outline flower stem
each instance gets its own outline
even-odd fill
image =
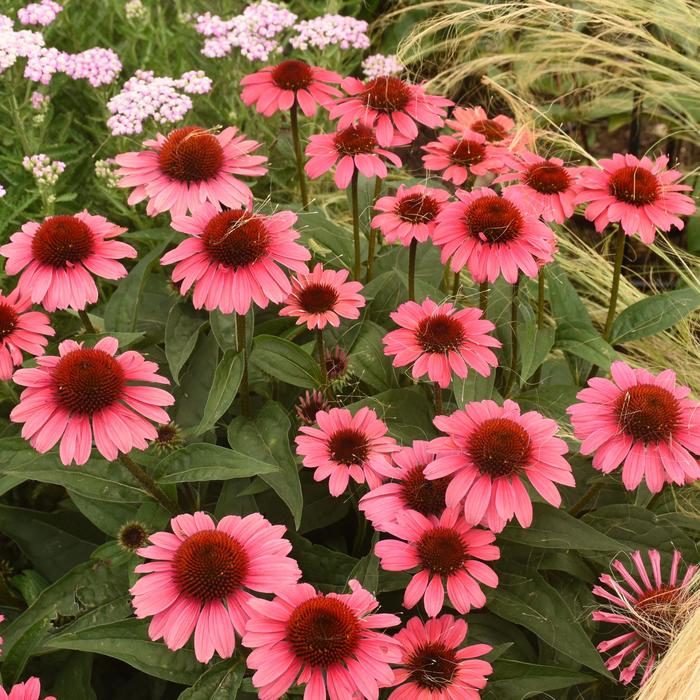
[[[135,479],[139,481],[147,492],[167,510],[172,514],[176,515],[182,512],[179,505],[164,492],[162,490],[145,470],[137,464],[126,454],[121,454],[118,459],[127,469]]]
[[[238,351],[243,353],[244,368],[239,390],[241,401],[241,412],[246,418],[250,418],[252,414],[251,409],[249,388],[248,367],[247,337],[246,330],[246,319],[245,314],[236,314],[236,323],[237,347]]]
[[[434,391],[435,409],[436,415],[442,415],[443,411],[442,390],[437,382],[434,382],[433,385]]]
[[[352,548],[352,555],[357,558],[359,558],[363,555],[364,545],[367,535],[367,520],[363,513],[355,502],[355,508],[357,519],[357,528],[355,532]]]
[[[354,279],[359,281],[361,274],[361,263],[360,240],[358,189],[358,171],[354,170],[351,181],[351,195],[353,226],[354,256],[354,264],[353,273]]]
[[[290,109],[290,119],[293,143],[299,185],[303,209],[306,210],[309,204],[306,180],[305,176],[301,145],[298,122],[298,106],[296,99]]]
[[[83,325],[85,329],[86,333],[92,334],[96,334],[97,331],[89,318],[88,313],[84,310],[79,310],[78,314]]]
[[[489,294],[489,290],[488,281],[480,282],[479,291],[479,308],[482,310],[484,318],[486,317],[486,313],[488,306]]]
[[[519,275],[512,287],[511,312],[511,358],[509,371],[503,396],[508,397],[516,379],[517,371],[517,364],[519,351],[517,322],[518,320],[518,297],[520,278]]]
[[[544,267],[540,267],[538,274],[538,292],[537,311],[536,322],[538,331],[542,330],[544,326],[544,315],[545,293],[545,276]],[[539,385],[541,380],[542,368],[541,364],[536,370],[532,380],[535,385]]]
[[[328,382],[326,361],[325,360],[325,348],[324,344],[323,331],[321,328],[317,328],[317,351],[322,380],[320,389],[323,394],[325,392]]]
[[[602,481],[599,482],[591,486],[587,491],[569,510],[569,514],[573,516],[577,516],[593,498],[595,498],[602,489],[603,485]]]
[[[458,271],[454,273],[451,297],[457,297],[461,286],[461,273]]]
[[[367,264],[367,282],[371,281],[373,274],[373,268],[376,251],[377,237],[377,233],[376,229],[372,227],[370,222],[369,240]],[[381,193],[382,185],[382,181],[380,177],[376,175],[373,202],[373,208]]]
[[[622,227],[619,227],[616,233],[615,244],[615,255],[613,276],[607,317],[604,329],[603,338],[608,342],[615,317],[617,301],[621,276],[621,272],[625,249],[626,235]]]
[[[408,299],[411,301],[415,300],[415,276],[416,258],[418,241],[414,238],[410,242],[409,250],[408,271]]]

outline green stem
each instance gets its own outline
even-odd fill
[[[353,557],[360,558],[363,554],[364,544],[367,534],[367,520],[361,510],[356,505],[357,524],[357,528],[355,532],[354,540],[352,548]]]
[[[587,491],[569,510],[569,514],[576,517],[585,507],[603,488],[603,482],[599,480],[599,482],[590,487]]]
[[[443,415],[444,410],[443,407],[442,394],[442,390],[437,382],[433,382],[434,393],[435,407],[436,415]]]
[[[360,230],[358,192],[358,171],[354,170],[351,181],[351,197],[353,224],[354,258],[354,266],[353,271],[354,279],[359,281],[361,274]]]
[[[14,93],[14,88],[11,88],[9,100],[11,113],[15,126],[16,132],[22,146],[25,155],[32,155],[32,148],[27,137],[27,136],[21,116],[19,106]]]
[[[517,365],[519,350],[517,321],[518,323],[518,296],[520,276],[512,286],[511,313],[511,356],[510,367],[504,393],[504,397],[508,396],[515,382],[517,374]]]
[[[371,281],[373,274],[374,259],[376,254],[377,240],[377,231],[370,225],[368,252],[367,265],[367,282]],[[382,185],[382,180],[378,175],[375,179],[375,184],[373,200],[373,209],[375,204],[381,193]]]
[[[622,227],[619,227],[616,233],[615,244],[615,255],[613,276],[607,316],[603,336],[606,341],[609,340],[615,316],[620,283],[622,266],[625,249],[626,235]]]
[[[294,148],[297,172],[303,210],[307,210],[309,204],[306,180],[305,176],[298,122],[298,106],[295,98],[295,100],[290,110],[290,119],[293,143]]]
[[[416,258],[418,241],[414,238],[412,238],[409,248],[408,273],[408,299],[411,301],[415,300],[415,276]]]
[[[454,273],[451,297],[457,297],[461,286],[461,273],[458,271]]]
[[[486,317],[486,313],[488,306],[489,294],[489,290],[488,281],[480,282],[479,291],[479,308],[482,310],[484,319]]]
[[[97,332],[94,326],[90,320],[88,313],[84,310],[79,310],[78,314],[84,327],[86,332],[90,334],[96,334]]]
[[[239,389],[241,400],[241,413],[247,418],[252,417],[251,408],[249,387],[248,366],[247,338],[246,329],[246,319],[245,314],[236,314],[236,323],[237,347],[238,351],[243,353],[244,367],[243,374]]]
[[[538,274],[538,290],[537,313],[536,321],[538,331],[542,330],[544,326],[545,285],[545,276],[544,267],[540,267]],[[536,386],[541,382],[542,365],[540,365],[535,372],[532,381]]]
[[[327,368],[325,358],[325,350],[323,334],[323,330],[320,328],[317,329],[317,351],[322,380],[320,390],[324,394],[328,383]]]
[[[147,473],[126,454],[121,454],[119,457],[120,462],[125,466],[135,479],[139,481],[147,492],[167,510],[172,514],[176,515],[182,512],[179,505],[164,492]]]

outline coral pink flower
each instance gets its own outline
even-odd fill
[[[36,677],[32,677],[23,683],[16,684],[10,689],[9,693],[0,687],[0,700],[39,700],[41,692],[40,680]],[[55,696],[46,696],[43,700],[56,700]]]
[[[30,299],[21,297],[19,290],[15,289],[9,295],[5,296],[0,292],[0,380],[7,381],[12,377],[14,367],[22,365],[23,359],[22,351],[34,356],[43,355],[48,341],[47,336],[55,336],[55,331],[50,325],[50,320],[45,314],[28,310],[31,305]]]
[[[666,370],[655,376],[643,369],[633,369],[620,360],[611,365],[612,380],[596,377],[589,380],[588,387],[578,392],[577,397],[581,402],[570,406],[567,410],[571,417],[575,437],[583,441],[579,450],[585,455],[594,454],[593,466],[604,473],[610,473],[624,462],[622,473],[623,483],[628,490],[636,489],[644,477],[650,491],[657,494],[665,483],[683,484],[700,479],[700,467],[696,459],[700,452],[700,403],[688,398],[691,389],[676,385],[676,374],[671,370]]]
[[[372,489],[360,499],[359,508],[376,529],[383,530],[383,524],[395,520],[397,514],[406,509],[414,510],[425,516],[440,516],[445,508],[445,493],[450,479],[427,480],[423,472],[425,467],[434,457],[428,451],[429,442],[417,440],[411,446],[403,447],[392,455],[394,463],[398,466],[398,473],[394,476],[394,480]]]
[[[470,307],[458,309],[451,303],[439,305],[427,297],[421,304],[411,301],[406,302],[389,315],[400,328],[386,334],[383,339],[385,355],[394,356],[393,365],[397,367],[413,364],[412,375],[415,380],[428,373],[430,381],[437,382],[442,389],[449,386],[453,373],[462,378],[466,377],[469,367],[483,376],[489,376],[492,367],[498,366],[498,360],[489,347],[500,347],[501,343],[488,334],[495,329],[494,323],[482,318],[483,312],[479,309]]]
[[[437,456],[426,468],[425,473],[430,480],[453,475],[446,492],[446,505],[451,508],[463,502],[465,520],[471,524],[483,523],[495,532],[500,532],[514,514],[522,528],[532,524],[532,503],[523,481],[528,480],[543,499],[557,508],[561,503],[561,495],[554,484],[575,485],[571,467],[563,457],[568,451],[566,443],[555,435],[558,423],[534,411],[521,414],[519,405],[507,399],[501,408],[493,400],[470,403],[449,416],[436,416],[433,423],[448,436],[434,439],[429,449]]]
[[[23,423],[22,434],[38,452],[45,453],[60,441],[60,457],[63,464],[69,465],[74,461],[81,466],[89,459],[94,435],[95,444],[99,452],[108,460],[115,460],[120,452],[127,453],[134,448],[145,450],[148,446],[147,440],[155,440],[158,432],[151,422],[168,423],[169,418],[162,406],[173,405],[174,397],[166,391],[143,383],[169,384],[168,380],[159,374],[156,363],[148,361],[138,352],[128,351],[116,356],[118,341],[112,337],[104,337],[90,349],[72,340],[65,340],[58,346],[59,356],[42,356],[37,358],[37,368],[18,369],[13,376],[13,382],[26,387],[22,392],[19,403],[9,415],[13,422]]]
[[[459,201],[446,204],[438,216],[432,241],[442,249],[441,259],[444,264],[451,257],[451,267],[456,273],[466,266],[476,282],[494,282],[501,273],[508,283],[515,283],[521,271],[531,278],[537,277],[540,265],[552,261],[556,243],[553,231],[530,212],[522,208],[506,193],[501,198],[490,188],[477,188],[470,192],[458,188],[456,195]]]
[[[651,244],[654,240],[657,228],[667,233],[673,226],[681,230],[685,225],[679,215],[691,215],[696,209],[693,198],[681,193],[692,190],[691,186],[676,183],[683,176],[678,170],[667,170],[668,156],[661,156],[654,161],[647,157],[639,159],[630,154],[624,155],[616,153],[611,159],[599,160],[600,169],[592,166],[580,168],[580,191],[576,198],[576,204],[589,202],[585,212],[586,219],[595,222],[596,231],[602,232],[610,222],[619,222],[628,237],[638,233],[644,243]]]
[[[469,628],[464,620],[447,615],[424,622],[413,616],[393,638],[401,644],[402,655],[401,668],[395,670],[395,681],[398,686],[389,696],[388,700],[479,700],[478,690],[483,689],[487,683],[486,676],[492,673],[492,667],[488,662],[477,658],[492,651],[492,647],[484,644],[463,646]]]
[[[488,142],[506,145],[512,141],[515,124],[511,118],[501,114],[490,119],[483,107],[477,106],[472,108],[464,108],[458,107],[453,110],[452,119],[446,120],[446,125],[458,132],[468,131],[483,135]]]
[[[427,153],[422,157],[425,169],[435,171],[442,171],[442,178],[447,181],[451,181],[457,186],[461,185],[468,179],[469,175],[479,176],[503,171],[507,158],[507,153],[501,148],[489,144],[484,136],[473,132],[466,132],[458,138],[447,135],[442,135],[435,141],[429,143],[421,148]]]
[[[13,234],[8,243],[0,247],[0,254],[8,258],[5,268],[7,274],[14,275],[22,271],[17,287],[22,296],[28,296],[33,303],[41,303],[47,311],[71,308],[79,311],[98,300],[98,291],[91,274],[108,279],[119,279],[127,275],[125,267],[116,260],[123,258],[135,258],[138,254],[133,247],[120,241],[110,240],[127,230],[113,224],[102,217],[83,211],[73,216],[63,215],[49,217],[41,224],[30,222],[25,223],[20,231]]]
[[[365,305],[365,298],[359,293],[363,285],[357,281],[346,282],[349,270],[324,270],[321,264],[317,263],[313,270],[300,273],[291,282],[292,292],[285,302],[285,306],[280,310],[279,315],[297,317],[297,326],[306,323],[309,330],[316,328],[322,329],[329,323],[336,328],[340,326],[340,318],[359,319],[359,309]]]
[[[286,527],[271,524],[259,512],[243,517],[235,515],[224,516],[216,526],[210,516],[202,512],[177,516],[171,520],[172,533],[159,531],[148,538],[152,544],[137,550],[138,555],[153,561],[138,565],[134,571],[144,574],[131,589],[136,617],[141,618],[152,617],[148,633],[152,640],[163,638],[169,649],[176,650],[182,648],[193,633],[196,659],[208,663],[216,651],[224,659],[234,654],[235,632],[242,636],[249,616],[248,603],[254,597],[248,592],[273,593],[298,581],[302,575],[295,561],[287,555],[292,549],[290,542],[282,537]]]
[[[340,83],[342,79],[340,75],[334,72],[310,65],[300,60],[291,59],[283,61],[275,66],[266,66],[259,71],[245,76],[240,82],[244,87],[241,94],[242,101],[248,106],[255,104],[257,111],[267,117],[271,116],[278,110],[287,111],[296,102],[306,116],[311,117],[316,113],[316,105],[327,106],[336,98],[341,96],[341,92],[327,83]]]
[[[147,212],[150,217],[169,210],[173,217],[185,215],[188,211],[193,212],[205,201],[234,208],[251,203],[252,193],[250,187],[233,175],[254,176],[264,175],[268,170],[261,165],[267,160],[266,156],[250,155],[261,144],[242,135],[236,136],[236,127],[228,127],[217,135],[197,126],[187,126],[171,131],[166,137],[159,133],[154,140],[143,141],[148,150],[118,154],[115,160],[121,166],[115,173],[121,177],[118,187],[135,187],[128,200],[131,206],[148,198]]]
[[[487,530],[472,528],[461,516],[458,509],[447,508],[439,518],[432,516],[428,518],[415,511],[404,510],[397,513],[395,521],[386,523],[384,529],[398,539],[382,540],[375,545],[375,553],[380,559],[380,566],[387,571],[405,571],[417,569],[404,593],[403,605],[407,608],[413,608],[422,597],[426,613],[431,617],[439,615],[444,603],[444,578],[450,603],[459,613],[467,613],[472,607],[479,608],[485,606],[486,598],[478,583],[494,588],[498,585],[498,578],[495,572],[483,562],[498,560],[500,553],[499,548],[491,543],[496,539],[494,533]]]
[[[593,587],[593,593],[608,602],[602,609],[593,613],[593,620],[619,625],[623,634],[602,642],[597,647],[600,652],[607,652],[612,649],[620,649],[606,661],[606,667],[611,671],[618,668],[624,663],[628,664],[619,675],[622,683],[629,684],[644,664],[641,685],[647,681],[658,656],[666,652],[684,621],[679,615],[691,596],[691,581],[699,569],[696,565],[688,566],[683,578],[679,579],[680,552],[674,552],[666,583],[661,572],[661,556],[658,551],[651,550],[647,553],[653,576],[652,582],[640,551],[634,552],[631,556],[638,575],[632,575],[618,559],[611,564],[620,576],[622,581],[608,574],[600,575],[600,585]]]
[[[292,228],[298,217],[292,212],[283,211],[267,216],[241,209],[219,210],[217,206],[207,202],[200,205],[192,216],[174,216],[171,224],[174,229],[190,235],[175,248],[161,257],[161,265],[176,263],[172,276],[173,281],[180,284],[180,291],[183,295],[194,285],[193,304],[195,308],[218,309],[223,313],[246,314],[252,302],[265,309],[269,302],[280,303],[291,293],[291,285],[281,265],[300,273],[306,271],[305,261],[310,259],[310,253],[298,243],[299,233]]]
[[[379,419],[374,411],[362,406],[353,417],[349,409],[333,408],[328,411],[319,411],[316,415],[317,427],[300,426],[301,435],[296,436],[297,452],[302,457],[304,466],[315,469],[314,480],[321,481],[329,477],[329,490],[332,496],[339,496],[346,490],[350,477],[357,483],[367,482],[370,488],[375,488],[382,483],[383,477],[392,477],[397,473],[391,462],[390,454],[399,449],[394,439],[386,436],[388,426]]]
[[[561,224],[573,215],[575,208],[575,198],[579,190],[574,169],[565,167],[561,159],[554,157],[546,159],[527,150],[521,150],[515,158],[511,158],[509,163],[514,172],[505,173],[494,179],[495,183],[517,180],[517,184],[508,186],[505,190],[511,199],[524,209],[530,209],[537,216],[541,216],[547,223],[552,221]]]
[[[435,226],[435,220],[443,205],[449,198],[449,193],[444,190],[417,185],[408,188],[401,183],[395,195],[380,197],[374,205],[374,209],[382,213],[375,215],[371,222],[372,227],[379,228],[389,244],[400,239],[402,245],[407,246],[414,240],[424,242],[428,240]]]
[[[381,155],[397,167],[401,167],[402,161],[397,155],[378,146],[374,130],[367,126],[359,124],[349,126],[333,133],[312,135],[304,153],[310,157],[305,166],[305,172],[310,178],[314,179],[329,171],[337,163],[334,179],[338,188],[343,189],[348,187],[356,170],[366,177],[386,178],[388,172]]]
[[[391,686],[394,675],[389,665],[400,660],[398,643],[383,632],[374,631],[400,624],[396,615],[374,613],[378,605],[377,600],[355,580],[350,580],[350,594],[319,594],[310,584],[299,584],[279,592],[276,598],[270,601],[255,598],[250,603],[250,617],[242,643],[253,650],[247,658],[247,666],[256,671],[252,679],[261,700],[279,700],[293,684],[306,684],[304,700],[314,700],[362,698],[376,700],[379,688]]]
[[[454,103],[446,98],[426,94],[422,86],[408,83],[395,76],[381,76],[364,83],[353,77],[347,78],[340,84],[350,97],[339,99],[330,110],[330,119],[339,119],[338,126],[342,130],[357,121],[363,124],[375,128],[377,140],[382,147],[403,144],[413,141],[418,134],[417,122],[431,128],[441,128],[446,112],[446,108]]]

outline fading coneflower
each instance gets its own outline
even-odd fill
[[[311,426],[316,422],[316,414],[320,411],[327,411],[331,409],[331,404],[321,392],[317,390],[312,390],[311,392],[307,390],[304,395],[300,396],[295,407],[295,411],[302,425]]]

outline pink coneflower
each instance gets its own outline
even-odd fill
[[[453,475],[446,492],[447,507],[453,507],[463,502],[466,521],[471,524],[485,523],[493,532],[500,532],[514,515],[523,528],[532,524],[532,502],[523,482],[527,479],[545,501],[558,508],[562,497],[554,484],[575,486],[571,467],[563,457],[568,451],[566,443],[555,436],[558,427],[556,422],[534,411],[521,414],[519,405],[507,399],[501,407],[491,400],[470,403],[449,416],[436,416],[433,423],[448,436],[434,439],[429,449],[437,456],[424,470],[430,480]]]
[[[511,142],[513,138],[512,132],[516,123],[509,117],[501,114],[490,119],[483,107],[477,106],[472,108],[455,107],[451,119],[446,120],[446,125],[457,132],[463,132],[468,131],[483,135],[488,142],[505,145]]]
[[[418,379],[427,373],[431,381],[438,383],[441,388],[449,386],[453,373],[462,378],[466,377],[469,367],[483,376],[489,376],[492,367],[499,366],[495,355],[489,348],[500,347],[501,343],[488,334],[496,328],[493,323],[483,318],[483,310],[470,307],[458,309],[451,303],[439,305],[427,297],[421,304],[411,301],[404,303],[389,315],[400,328],[386,334],[383,339],[385,355],[394,356],[393,365],[397,367],[413,364],[411,372],[414,379]]]
[[[630,236],[638,233],[645,244],[653,243],[657,228],[667,233],[673,226],[681,230],[685,225],[679,215],[691,215],[696,209],[693,198],[681,193],[692,190],[691,186],[676,183],[683,176],[678,170],[666,170],[669,160],[667,156],[660,156],[654,162],[646,156],[640,159],[630,154],[624,155],[617,153],[610,159],[599,160],[600,169],[592,166],[580,168],[580,191],[576,198],[575,204],[590,202],[585,211],[586,220],[593,221],[598,232],[602,232],[610,222],[619,222],[625,233]]]
[[[370,488],[375,488],[381,484],[384,477],[393,477],[397,470],[392,466],[390,454],[399,449],[394,439],[386,436],[388,429],[385,423],[379,419],[374,411],[362,406],[353,417],[349,409],[333,408],[328,411],[319,411],[316,415],[317,427],[302,426],[295,440],[298,454],[303,457],[304,466],[315,469],[314,480],[319,481],[329,478],[329,490],[332,496],[339,496],[346,490],[350,477],[357,483],[367,482]]]
[[[280,316],[297,317],[297,326],[306,323],[309,330],[322,329],[328,324],[334,327],[339,327],[341,318],[356,319],[360,316],[359,309],[366,304],[364,297],[359,293],[364,285],[355,281],[346,282],[350,271],[344,269],[337,271],[329,269],[324,270],[321,264],[317,263],[313,270],[299,273],[291,282],[292,291],[285,301],[285,305],[279,312]]]
[[[251,155],[261,144],[242,135],[236,136],[236,127],[229,127],[216,134],[197,126],[187,126],[171,131],[166,137],[159,133],[154,140],[143,141],[148,150],[118,154],[115,159],[121,167],[115,173],[121,177],[118,187],[135,187],[128,200],[131,206],[148,198],[147,212],[150,217],[169,210],[173,217],[185,215],[188,211],[193,212],[204,202],[235,208],[251,203],[252,193],[250,187],[233,175],[254,176],[264,175],[268,170],[261,165],[267,160],[267,156]]]
[[[624,663],[629,664],[619,673],[622,684],[629,684],[643,665],[641,684],[646,682],[658,657],[664,654],[685,621],[681,612],[691,595],[690,584],[699,567],[695,565],[688,566],[684,577],[679,580],[680,551],[674,552],[666,584],[661,569],[661,556],[658,551],[651,550],[647,553],[653,576],[652,583],[640,551],[634,552],[631,556],[638,576],[631,574],[618,559],[611,564],[623,580],[621,581],[608,574],[600,575],[600,584],[592,588],[595,595],[608,601],[604,608],[593,613],[593,620],[621,625],[620,631],[628,630],[615,638],[601,642],[597,648],[601,653],[618,648],[617,652],[606,661],[606,667],[611,671],[618,668]]]
[[[334,179],[338,188],[343,189],[348,187],[356,170],[366,177],[386,177],[388,172],[385,164],[381,157],[383,157],[397,167],[401,167],[402,161],[397,155],[378,146],[374,130],[368,126],[357,124],[340,129],[334,133],[312,135],[304,153],[310,157],[304,168],[307,175],[314,180],[331,169],[337,163]]]
[[[526,150],[518,152],[517,158],[512,158],[509,163],[513,171],[498,176],[493,182],[497,183],[517,180],[517,184],[511,185],[505,189],[511,199],[524,209],[530,209],[537,216],[541,216],[547,223],[552,221],[561,224],[573,215],[575,208],[575,198],[579,190],[574,169],[565,167],[563,160],[553,157],[547,159]]]
[[[380,566],[387,571],[405,571],[417,569],[404,593],[403,606],[411,609],[423,598],[426,613],[431,617],[439,615],[444,603],[444,579],[450,604],[460,613],[465,614],[473,607],[478,608],[485,606],[486,598],[478,583],[494,588],[498,585],[498,577],[494,571],[482,562],[498,560],[500,553],[499,548],[491,543],[496,539],[494,533],[487,530],[472,528],[461,516],[458,509],[447,508],[440,517],[426,517],[415,511],[405,510],[398,512],[395,521],[384,524],[384,529],[398,539],[382,540],[375,545],[375,553],[380,559]]]
[[[0,254],[8,258],[5,267],[5,272],[11,276],[23,271],[16,286],[22,296],[28,296],[32,302],[42,304],[46,310],[67,309],[81,310],[98,300],[98,292],[92,274],[107,279],[118,279],[127,275],[127,269],[116,260],[123,258],[135,258],[138,252],[128,244],[112,239],[127,230],[113,224],[102,217],[84,211],[72,216],[62,215],[49,217],[40,224],[33,222],[24,223],[21,230],[11,235],[10,242],[0,247]]]
[[[492,647],[484,644],[463,646],[469,628],[464,620],[447,615],[424,622],[413,616],[393,638],[401,644],[402,657],[400,669],[394,671],[395,681],[398,686],[389,696],[389,700],[478,700],[478,691],[487,685],[486,677],[494,671],[488,662],[477,658],[492,651]]]
[[[244,104],[248,106],[255,104],[257,111],[267,117],[271,116],[278,110],[286,111],[290,109],[296,101],[304,114],[310,118],[315,114],[317,104],[326,107],[336,98],[341,96],[341,92],[327,83],[339,84],[342,79],[340,75],[334,72],[308,64],[302,60],[290,59],[273,66],[267,66],[256,72],[245,76],[240,82],[243,87],[241,98]]]
[[[218,309],[223,313],[246,314],[252,302],[265,309],[269,302],[280,303],[291,293],[291,285],[281,265],[300,273],[306,271],[305,261],[310,259],[310,253],[298,243],[299,233],[292,228],[298,217],[292,212],[283,211],[267,216],[240,209],[220,210],[214,205],[206,201],[198,207],[192,216],[174,216],[171,224],[174,229],[191,235],[161,258],[162,265],[177,263],[172,274],[173,281],[180,284],[180,291],[183,295],[194,285],[193,304],[195,308]]]
[[[422,85],[413,85],[394,76],[381,76],[364,83],[353,77],[347,78],[340,84],[350,97],[339,99],[330,110],[330,119],[339,119],[338,126],[342,130],[357,121],[365,125],[376,128],[376,137],[380,145],[385,147],[412,142],[418,134],[417,122],[431,128],[441,128],[446,112],[446,108],[454,103],[446,98],[426,94]]]
[[[25,682],[13,685],[9,693],[0,687],[0,700],[40,700],[41,688],[40,680],[35,677],[31,677]],[[56,700],[56,696],[45,696],[44,700]]]
[[[301,423],[308,426],[313,425],[316,421],[316,416],[319,411],[328,411],[331,407],[330,403],[323,393],[315,389],[310,392],[307,390],[303,396],[300,396],[295,407],[295,411]]]
[[[414,240],[424,243],[430,236],[435,226],[435,220],[443,205],[451,197],[445,190],[417,185],[408,188],[401,183],[395,195],[381,197],[374,203],[374,209],[382,213],[375,215],[371,222],[372,227],[379,228],[388,243],[393,243],[398,240],[406,247]]]
[[[425,169],[433,171],[443,171],[441,176],[444,180],[453,182],[457,186],[462,185],[470,175],[481,176],[491,173],[503,172],[506,155],[502,148],[489,144],[483,135],[471,132],[467,132],[457,138],[447,135],[442,135],[435,141],[429,143],[421,148],[427,153],[422,157]]]
[[[378,601],[354,579],[349,584],[351,594],[319,594],[310,584],[299,584],[279,592],[273,600],[254,599],[249,603],[250,617],[242,643],[253,650],[246,660],[248,667],[256,671],[252,679],[261,700],[279,700],[293,684],[306,684],[304,699],[315,700],[361,698],[376,700],[379,688],[391,686],[394,675],[389,665],[400,660],[399,644],[387,635],[377,631],[399,624],[400,620],[396,615],[375,613]]]
[[[428,480],[423,473],[426,465],[434,458],[428,451],[429,442],[417,440],[411,446],[403,447],[392,455],[394,462],[398,468],[398,473],[394,476],[394,480],[372,489],[360,499],[359,508],[376,529],[382,530],[384,523],[395,520],[397,514],[406,509],[414,510],[425,516],[440,516],[445,509],[445,494],[450,478]]]
[[[171,521],[172,532],[160,532],[150,535],[150,545],[136,551],[141,556],[154,561],[138,565],[134,571],[144,574],[131,589],[135,613],[138,618],[152,617],[148,634],[153,641],[162,638],[170,650],[181,649],[194,632],[195,657],[202,663],[208,663],[216,651],[222,659],[231,657],[235,647],[235,632],[242,636],[249,617],[248,603],[254,598],[250,592],[275,593],[284,587],[296,584],[302,574],[296,562],[286,555],[293,549],[290,542],[282,537],[286,527],[271,524],[259,512],[243,517],[235,515],[224,516],[216,526],[210,515],[200,512],[176,516]]]
[[[17,288],[8,295],[4,296],[0,291],[0,380],[5,381],[11,379],[14,367],[22,365],[23,359],[22,351],[34,356],[43,355],[48,341],[47,336],[55,336],[55,330],[51,327],[49,318],[41,312],[27,311],[32,304],[28,297],[22,298]]]
[[[476,282],[494,282],[501,273],[508,283],[515,283],[521,271],[531,278],[537,277],[540,265],[552,261],[556,243],[553,231],[536,217],[513,201],[506,192],[502,198],[489,188],[477,188],[470,192],[458,188],[456,195],[459,201],[446,204],[438,216],[432,242],[441,248],[441,259],[444,264],[451,257],[451,267],[456,273],[466,266]]]
[[[575,437],[583,441],[579,450],[585,455],[594,454],[593,466],[604,473],[610,473],[623,463],[622,480],[628,490],[636,489],[644,477],[650,491],[657,494],[667,482],[681,485],[700,478],[697,456],[700,452],[700,403],[688,398],[690,391],[689,387],[677,386],[675,373],[669,369],[655,376],[643,369],[634,369],[620,360],[611,365],[612,380],[596,377],[589,380],[588,387],[578,392],[577,397],[581,402],[570,406],[567,410],[571,417]]]
[[[27,388],[22,391],[19,404],[12,410],[10,417],[13,422],[23,423],[22,434],[38,452],[45,453],[60,441],[60,457],[63,464],[70,465],[74,460],[79,466],[89,459],[94,435],[95,446],[106,459],[111,461],[135,448],[145,450],[148,446],[147,440],[154,440],[158,434],[152,422],[167,423],[170,417],[162,407],[174,404],[174,397],[165,390],[143,384],[169,384],[168,380],[157,373],[159,367],[135,351],[128,351],[117,356],[118,340],[112,337],[104,337],[91,348],[67,339],[58,345],[59,356],[41,356],[36,359],[38,367],[17,370],[12,377],[14,382]]]

